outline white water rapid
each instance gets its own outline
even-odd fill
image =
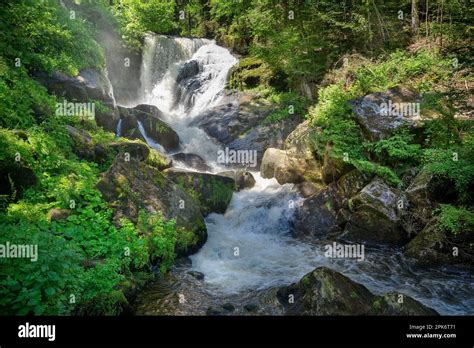
[[[366,261],[328,259],[324,255],[323,246],[311,246],[293,238],[290,234],[293,211],[300,198],[292,185],[281,186],[273,179],[263,179],[255,171],[256,185],[252,188],[235,193],[225,214],[210,214],[206,219],[208,240],[201,250],[191,257],[192,263],[191,269],[205,274],[204,283],[217,294],[232,295],[275,286],[287,285],[298,280],[306,273],[319,266],[326,266],[341,272],[379,294],[390,291],[399,291],[411,296],[443,314],[465,314],[474,308],[474,299],[470,296],[473,283],[468,274],[444,269],[425,271],[411,269],[400,254],[387,249],[366,250]],[[229,70],[238,61],[227,50],[206,39],[173,38],[151,34],[146,37],[141,75],[142,94],[137,103],[155,104],[164,114],[165,120],[179,135],[183,152],[196,154],[203,157],[214,173],[222,170],[216,162],[220,146],[211,140],[204,131],[188,125],[197,114],[221,102]],[[146,136],[144,129],[140,124],[140,130],[150,145],[164,152],[161,147]]]

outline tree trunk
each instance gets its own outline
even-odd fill
[[[419,23],[419,17],[418,4],[418,0],[412,0],[411,13],[411,30],[413,35],[416,35],[418,31]]]

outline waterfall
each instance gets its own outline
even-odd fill
[[[220,146],[210,139],[205,132],[198,128],[189,126],[192,118],[204,110],[218,104],[223,94],[229,71],[238,61],[227,49],[219,46],[213,41],[205,39],[195,39],[171,37],[160,35],[148,34],[145,39],[141,69],[141,79],[142,89],[141,98],[136,104],[143,103],[157,106],[163,113],[165,122],[171,125],[180,137],[182,151],[199,155],[216,171],[225,170],[217,165],[217,156]]]
[[[179,64],[187,60],[203,45],[210,43],[210,41],[205,39],[194,39],[163,36],[165,35],[147,34],[144,42],[140,81],[141,82],[142,94],[145,98],[144,102],[160,102],[156,99],[166,100],[166,94],[161,98],[158,96],[153,97],[153,90],[158,91],[162,89],[158,87],[164,81],[169,79],[178,68]],[[173,92],[173,86],[168,86],[161,91],[164,93]],[[162,106],[163,112],[168,110]],[[171,93],[169,98],[172,99]]]
[[[292,184],[280,185],[273,179],[264,179],[255,171],[256,186],[235,193],[225,214],[210,214],[205,219],[208,232],[208,240],[198,252],[191,256],[193,270],[205,274],[204,285],[212,297],[242,294],[269,287],[287,285],[298,280],[305,274],[320,266],[325,266],[343,273],[378,294],[399,290],[444,314],[464,314],[467,308],[472,308],[471,284],[464,275],[457,277],[442,270],[414,270],[399,251],[379,249],[367,249],[365,261],[326,258],[324,245],[310,245],[291,237],[291,222],[294,210],[301,199]],[[209,138],[203,130],[189,125],[193,118],[209,108],[223,103],[223,96],[230,68],[238,61],[228,50],[209,40],[176,38],[150,34],[146,36],[141,68],[142,94],[137,102],[155,105],[163,112],[163,119],[179,134],[182,152],[197,154],[202,157],[214,173],[223,170],[217,163],[217,153],[221,147]],[[163,148],[147,136],[143,125],[139,122],[139,129],[148,144],[162,152]],[[116,133],[120,134],[120,122]]]
[[[151,147],[157,150],[162,153],[165,153],[166,151],[162,146],[154,141],[154,140],[147,136],[146,132],[141,121],[137,120],[138,126],[140,132],[144,138],[147,144]]]
[[[121,119],[120,118],[117,124],[116,135],[118,137],[120,137],[122,133],[122,128],[123,120]]]

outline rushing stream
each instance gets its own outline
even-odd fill
[[[474,300],[472,295],[473,281],[470,273],[453,268],[439,268],[428,270],[416,269],[405,261],[400,253],[391,249],[366,249],[365,261],[330,259],[324,256],[323,245],[310,245],[291,237],[291,223],[294,207],[301,199],[293,186],[288,184],[281,186],[273,179],[262,179],[258,172],[253,172],[257,184],[252,188],[235,193],[225,214],[211,214],[206,217],[208,240],[201,250],[187,260],[181,260],[168,275],[160,279],[137,297],[136,314],[204,314],[213,308],[223,306],[234,307],[233,314],[252,313],[258,305],[258,313],[271,314],[282,314],[281,309],[273,297],[275,287],[286,285],[299,280],[303,275],[319,266],[326,266],[335,269],[367,287],[374,293],[380,294],[390,291],[399,291],[413,297],[442,314],[473,314]],[[144,103],[156,105],[165,115],[165,121],[172,126],[179,135],[183,152],[196,154],[204,158],[214,173],[224,170],[217,162],[217,151],[221,148],[198,128],[188,126],[194,117],[209,108],[223,102],[225,86],[230,68],[238,61],[227,50],[206,39],[171,38],[150,34],[146,39],[140,79],[142,86],[141,98],[136,104]],[[144,129],[139,127],[149,145],[165,151],[145,135]],[[180,305],[176,304],[177,299],[182,299]]]

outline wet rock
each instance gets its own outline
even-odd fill
[[[293,224],[293,231],[297,237],[307,237],[318,240],[322,238],[329,238],[342,232],[341,228],[338,226],[337,213],[340,208],[342,203],[341,198],[334,184],[322,190],[304,200],[302,205],[297,207],[295,212]]]
[[[57,221],[65,219],[72,213],[72,211],[68,209],[62,209],[54,208],[50,210],[47,215],[49,221]]]
[[[419,104],[421,97],[413,91],[403,87],[396,87],[384,92],[376,92],[354,100],[350,102],[356,115],[357,120],[367,138],[373,141],[384,139],[392,135],[394,131],[403,126],[413,127],[417,127],[420,121]],[[409,106],[411,110],[405,109],[401,112],[392,108],[392,112],[384,112],[384,107],[389,107],[390,105],[395,106]]]
[[[394,300],[393,294],[387,294],[384,296],[377,296],[371,293],[366,287],[353,281],[347,277],[333,270],[324,267],[320,267],[307,274],[298,282],[287,287],[280,288],[277,294],[278,299],[282,303],[286,310],[286,315],[432,315],[437,313],[433,310],[426,307],[410,297],[403,295],[403,303],[399,305]]]
[[[184,163],[188,166],[197,170],[202,171],[211,171],[211,168],[208,166],[203,158],[195,154],[187,153],[179,153],[172,156],[172,160],[179,161]]]
[[[455,201],[457,198],[457,194],[454,183],[450,179],[434,175],[423,169],[413,180],[405,191],[405,194],[408,201],[414,208],[416,214],[425,224],[430,220],[438,202],[443,203],[449,203]]]
[[[252,174],[250,172],[242,171],[238,171],[237,170],[235,179],[236,185],[237,190],[239,190],[251,188],[255,185],[256,181]]]
[[[353,213],[349,221],[345,226],[343,237],[354,242],[366,242],[370,244],[401,244],[407,241],[408,235],[401,227],[397,209],[398,199],[400,194],[397,190],[390,187],[380,178],[375,178],[354,197],[349,200],[349,208]]]
[[[142,104],[132,108],[119,107],[120,117],[122,120],[122,136],[132,139],[143,139],[143,135],[139,132],[139,122],[143,125],[146,135],[155,142],[162,146],[167,151],[176,150],[179,146],[179,138],[177,134],[166,122],[162,121],[163,115],[161,111],[156,107],[151,105]]]
[[[198,280],[203,280],[205,276],[204,275],[203,273],[196,271],[188,271],[187,273],[189,274]]]
[[[244,308],[247,312],[251,312],[253,313],[258,311],[259,310],[259,306],[256,304],[250,303],[252,304],[246,304],[244,307]]]
[[[213,307],[209,307],[206,312],[206,315],[211,316],[218,316],[223,314],[221,310],[217,308]]]
[[[262,177],[267,178],[275,177],[280,184],[289,183],[300,184],[304,182],[312,182],[316,187],[322,185],[322,173],[320,163],[316,158],[311,146],[310,137],[313,131],[307,120],[297,126],[294,131],[290,133],[285,141],[285,150],[272,149],[272,148],[267,149],[262,159],[261,169]],[[307,184],[305,188],[310,188]]]
[[[415,259],[418,264],[428,266],[444,264],[455,264],[474,265],[474,239],[472,231],[466,231],[458,236],[442,230],[439,224],[439,220],[436,216],[428,223],[420,233],[407,244],[405,252],[407,256]]]
[[[225,311],[232,312],[235,310],[235,306],[231,303],[226,303],[222,305],[222,307]]]
[[[245,189],[251,188],[255,185],[256,181],[252,174],[249,172],[243,170],[239,170],[237,171],[227,171],[218,173],[218,175],[225,176],[233,179],[235,182],[236,187],[234,188],[238,191]]]
[[[306,181],[303,182],[296,185],[296,186],[300,194],[305,198],[307,198],[315,194],[326,186],[319,184],[317,184],[312,182]]]
[[[119,115],[116,106],[112,90],[112,86],[106,72],[93,69],[84,69],[79,72],[78,76],[74,77],[70,77],[57,71],[50,74],[41,72],[35,75],[36,79],[48,89],[49,93],[65,98],[67,102],[88,103],[101,102],[103,107],[95,105],[94,110],[97,124],[107,130],[114,132],[119,119]]]
[[[114,210],[114,219],[118,224],[121,217],[126,217],[132,221],[137,222],[140,208],[152,213],[161,212],[166,219],[175,219],[178,230],[178,236],[177,251],[178,255],[188,255],[197,251],[207,239],[207,233],[203,218],[200,211],[199,202],[165,175],[155,168],[150,166],[144,162],[132,157],[127,162],[123,154],[118,154],[108,170],[102,176],[97,185],[105,200],[109,202]]]
[[[391,292],[384,295],[380,302],[383,304],[381,310],[382,310],[380,314],[385,315],[399,315],[403,316],[426,315],[439,315],[436,311],[424,305],[410,297],[400,293],[396,292]]]
[[[191,60],[189,61],[184,63],[180,69],[177,76],[176,81],[178,83],[180,83],[185,80],[193,77],[199,73],[199,63],[195,60]]]
[[[338,181],[327,186],[314,186],[315,193],[306,198],[301,205],[296,208],[293,224],[295,235],[309,237],[318,240],[322,238],[333,238],[338,236],[351,216],[348,203],[350,198],[358,193],[370,180],[370,176],[362,173],[356,170],[353,170],[339,179]]]
[[[286,152],[283,150],[272,148],[270,148],[265,151],[260,169],[261,175],[264,178],[271,178],[275,177],[278,168],[285,166],[286,158]]]
[[[371,180],[373,176],[369,174],[363,173],[355,169],[344,175],[337,181],[337,187],[339,192],[344,198],[348,199],[352,197],[362,190]]]
[[[169,179],[176,183],[192,196],[196,198],[200,203],[201,214],[206,215],[213,212],[216,213],[224,213],[232,197],[234,190],[235,184],[234,180],[228,177],[218,175],[203,173],[192,172],[175,168],[169,168],[162,172],[169,178]]]

